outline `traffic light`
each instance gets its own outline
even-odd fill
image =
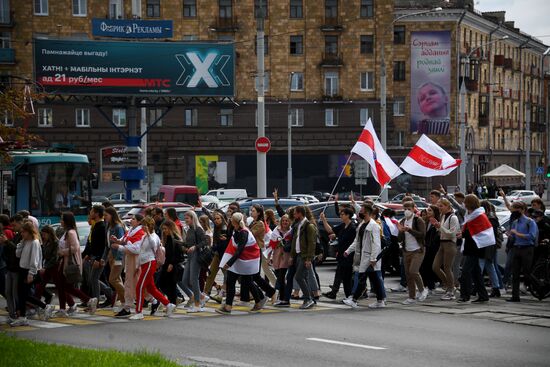
[[[546,177],[549,178],[550,178],[550,166],[548,166],[546,172]]]

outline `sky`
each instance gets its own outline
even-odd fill
[[[530,35],[538,38],[543,41],[546,45],[550,45],[550,0],[474,0],[474,8],[480,11],[497,11],[502,10],[506,11],[506,21],[515,21],[515,27]]]

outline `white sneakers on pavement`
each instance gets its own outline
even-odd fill
[[[166,306],[166,310],[165,313],[166,317],[170,317],[173,313],[177,305],[170,303]]]
[[[354,309],[358,307],[358,303],[351,298],[347,298],[343,300],[343,303],[353,308]]]
[[[204,312],[205,310],[204,308],[199,306],[200,307],[195,307],[194,304],[191,308],[187,309],[187,313],[193,313]]]
[[[367,306],[372,309],[377,309],[386,307],[386,305],[384,301],[378,301],[373,303],[372,303]]]
[[[88,311],[90,314],[94,314],[96,312],[98,303],[98,299],[96,298],[91,298],[88,302]]]
[[[392,293],[393,292],[405,292],[407,291],[407,287],[405,287],[400,284],[397,286],[399,287],[391,288]]]
[[[417,298],[418,298],[418,301],[422,302],[426,300],[429,294],[429,290],[427,288],[423,288],[425,289],[421,292],[420,293]]]
[[[137,313],[129,317],[130,320],[143,320],[144,318],[144,317],[143,313]]]
[[[417,304],[416,303],[417,301],[416,300],[411,298],[407,298],[406,300],[402,302],[402,304],[407,305]]]

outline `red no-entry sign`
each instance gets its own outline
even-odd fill
[[[266,153],[270,150],[271,146],[271,144],[270,140],[266,137],[260,137],[256,140],[255,145],[255,147],[258,152],[262,153]]]

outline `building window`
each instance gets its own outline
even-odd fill
[[[222,18],[232,18],[232,0],[219,0],[219,17]]]
[[[137,18],[141,18],[142,15],[141,10],[141,0],[132,0],[132,7],[131,12],[132,10],[132,16],[134,19]]]
[[[333,108],[328,108],[330,109],[325,109],[325,126],[330,127],[338,126],[338,112],[337,110]]]
[[[233,126],[233,109],[221,109],[220,112],[220,125],[223,126]]]
[[[397,140],[397,146],[399,147],[403,147],[405,146],[406,138],[405,131],[398,131]]]
[[[360,53],[363,54],[372,54],[374,51],[374,36],[372,35],[361,35],[360,38]]]
[[[0,116],[0,123],[5,126],[10,127],[14,126],[13,125],[13,115],[12,113],[8,111],[3,111],[5,112],[1,115]]]
[[[109,0],[109,18],[112,19],[122,19],[123,17],[123,11],[122,0]]]
[[[198,110],[195,108],[191,109],[185,109],[184,112],[184,122],[185,126],[198,126]]]
[[[161,108],[153,108],[149,110],[149,126],[153,125],[157,120],[158,118],[159,120],[155,126],[157,127],[161,127],[162,125],[162,119],[159,118],[163,115],[163,109]]]
[[[73,16],[86,16],[87,14],[87,1],[85,0],[74,0],[72,1],[73,5]]]
[[[48,15],[48,0],[34,0],[34,14],[37,15]]]
[[[369,109],[367,108],[361,108],[360,111],[360,126],[366,126],[368,120],[370,116],[369,113]]]
[[[290,18],[303,18],[303,4],[302,0],[290,0]]]
[[[269,89],[269,80],[270,80],[269,76],[269,72],[264,72],[264,91],[268,91]],[[258,91],[259,87],[259,79],[257,75],[255,78],[255,90]]]
[[[336,72],[326,72],[325,75],[324,79],[325,89],[325,95],[328,96],[334,96],[338,95],[338,73]]]
[[[112,112],[112,121],[116,126],[120,127],[124,127],[127,125],[126,114],[126,109],[119,108],[115,108]]]
[[[192,18],[196,17],[197,15],[196,0],[183,0],[183,17]]]
[[[338,16],[338,0],[325,0],[325,19],[336,19]]]
[[[146,7],[147,17],[153,17],[157,18],[160,17],[160,0],[147,0]]]
[[[394,26],[394,44],[405,44],[405,26]]]
[[[268,109],[264,109],[264,126],[267,127],[269,126],[269,111]],[[258,109],[256,109],[255,116],[255,127],[258,127]]]
[[[304,125],[304,112],[303,108],[291,108],[289,112],[289,117],[291,122],[291,126],[294,127],[303,127]]]
[[[290,36],[290,54],[293,55],[302,55],[303,53],[303,36],[301,35],[293,35],[295,36]]]
[[[360,90],[363,91],[370,91],[374,90],[374,72],[361,72],[360,75]]]
[[[86,108],[78,108],[75,110],[76,114],[76,127],[90,127],[90,110]]]
[[[254,0],[254,16],[255,18],[259,18],[261,14],[260,13],[260,5],[263,9],[263,14],[264,18],[267,18],[268,16],[268,0]]]
[[[5,48],[11,48],[11,33],[9,32],[0,32],[0,48],[4,49]]]
[[[329,36],[325,36],[325,54],[328,55],[337,55],[338,53],[338,36],[330,35]]]
[[[405,114],[405,99],[402,97],[397,97],[394,99],[393,108],[393,115],[396,116],[404,116]]]
[[[361,0],[360,7],[360,17],[363,18],[368,18],[373,17],[374,0]]]
[[[39,109],[38,110],[38,127],[52,127],[53,125],[53,113],[51,108],[41,108]]]
[[[295,72],[291,74],[291,91],[303,91],[303,73],[301,72]]]
[[[404,81],[406,72],[405,69],[405,62],[403,61],[395,61],[394,64],[394,73],[393,80],[396,81]]]
[[[264,55],[267,55],[269,50],[269,37],[266,35],[264,35]],[[257,49],[258,45],[257,44],[257,40],[255,43],[255,52],[257,55]]]

